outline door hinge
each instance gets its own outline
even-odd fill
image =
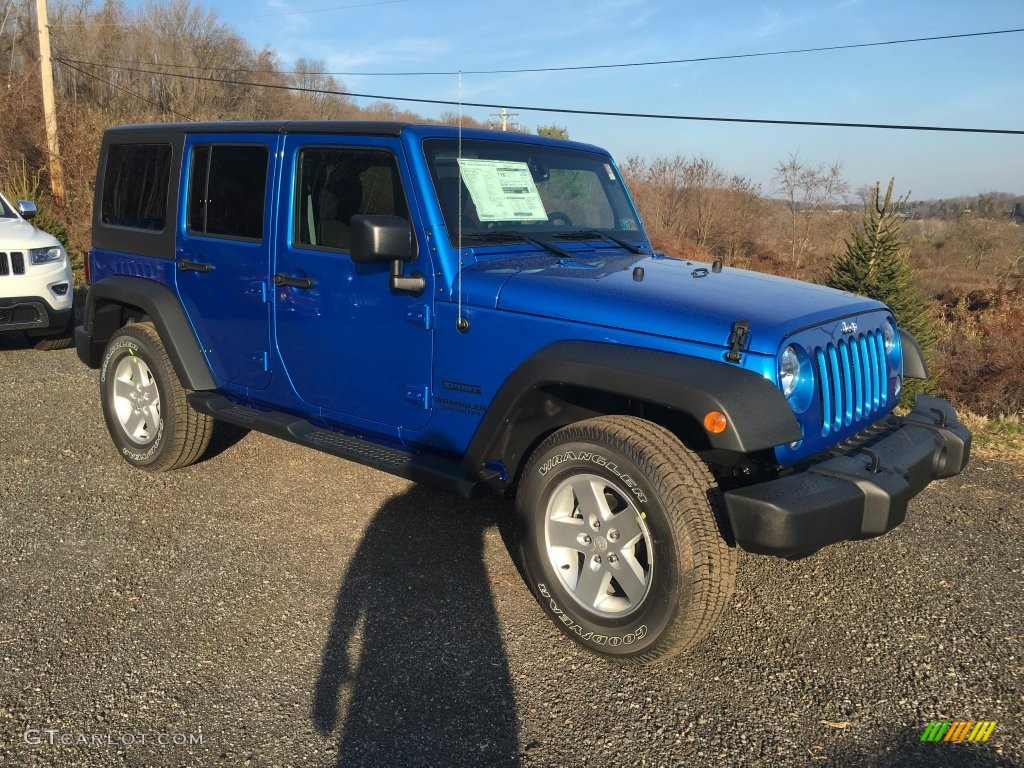
[[[430,400],[431,394],[429,386],[409,386],[406,388],[405,399],[420,406],[425,409],[430,409]]]
[[[407,321],[422,326],[428,330],[432,329],[433,321],[432,311],[430,305],[421,304],[411,304],[406,307],[405,317]]]

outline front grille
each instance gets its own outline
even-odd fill
[[[16,251],[11,253],[4,252],[0,252],[0,276],[6,276],[11,274],[20,275],[25,273],[24,253]]]
[[[817,364],[822,423],[822,436],[826,437],[857,421],[868,419],[887,404],[888,395],[887,388],[888,373],[882,332],[878,330],[864,333],[815,349],[814,356]]]

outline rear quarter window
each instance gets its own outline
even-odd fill
[[[172,151],[170,144],[112,144],[108,149],[101,206],[101,222],[106,225],[153,231],[162,231],[166,224]]]

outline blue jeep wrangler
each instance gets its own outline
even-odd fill
[[[468,496],[489,490],[516,496],[521,557],[531,590],[558,626],[585,648],[624,662],[654,661],[690,647],[709,631],[730,600],[739,549],[785,557],[802,557],[834,542],[879,536],[903,521],[910,499],[932,480],[958,474],[967,464],[971,437],[946,401],[922,396],[908,415],[894,416],[903,378],[927,375],[919,347],[878,301],[776,277],[655,254],[612,157],[597,147],[534,136],[382,122],[260,122],[126,126],[106,131],[99,160],[87,307],[75,339],[80,360],[99,371],[101,408],[112,439],[126,462],[149,471],[170,470],[201,459],[217,420],[267,433],[410,479]]]

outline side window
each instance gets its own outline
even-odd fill
[[[350,219],[355,214],[386,214],[409,218],[408,210],[395,157],[391,151],[372,149],[338,148],[307,148],[300,151],[296,176],[294,244],[344,250],[350,248]]]
[[[190,173],[188,205],[188,229],[193,233],[258,240],[263,236],[264,211],[269,153],[267,147],[260,145],[200,145],[193,148]]]
[[[161,231],[165,228],[171,157],[171,146],[163,144],[114,144],[109,147],[104,175],[101,214],[102,224],[154,231]]]

